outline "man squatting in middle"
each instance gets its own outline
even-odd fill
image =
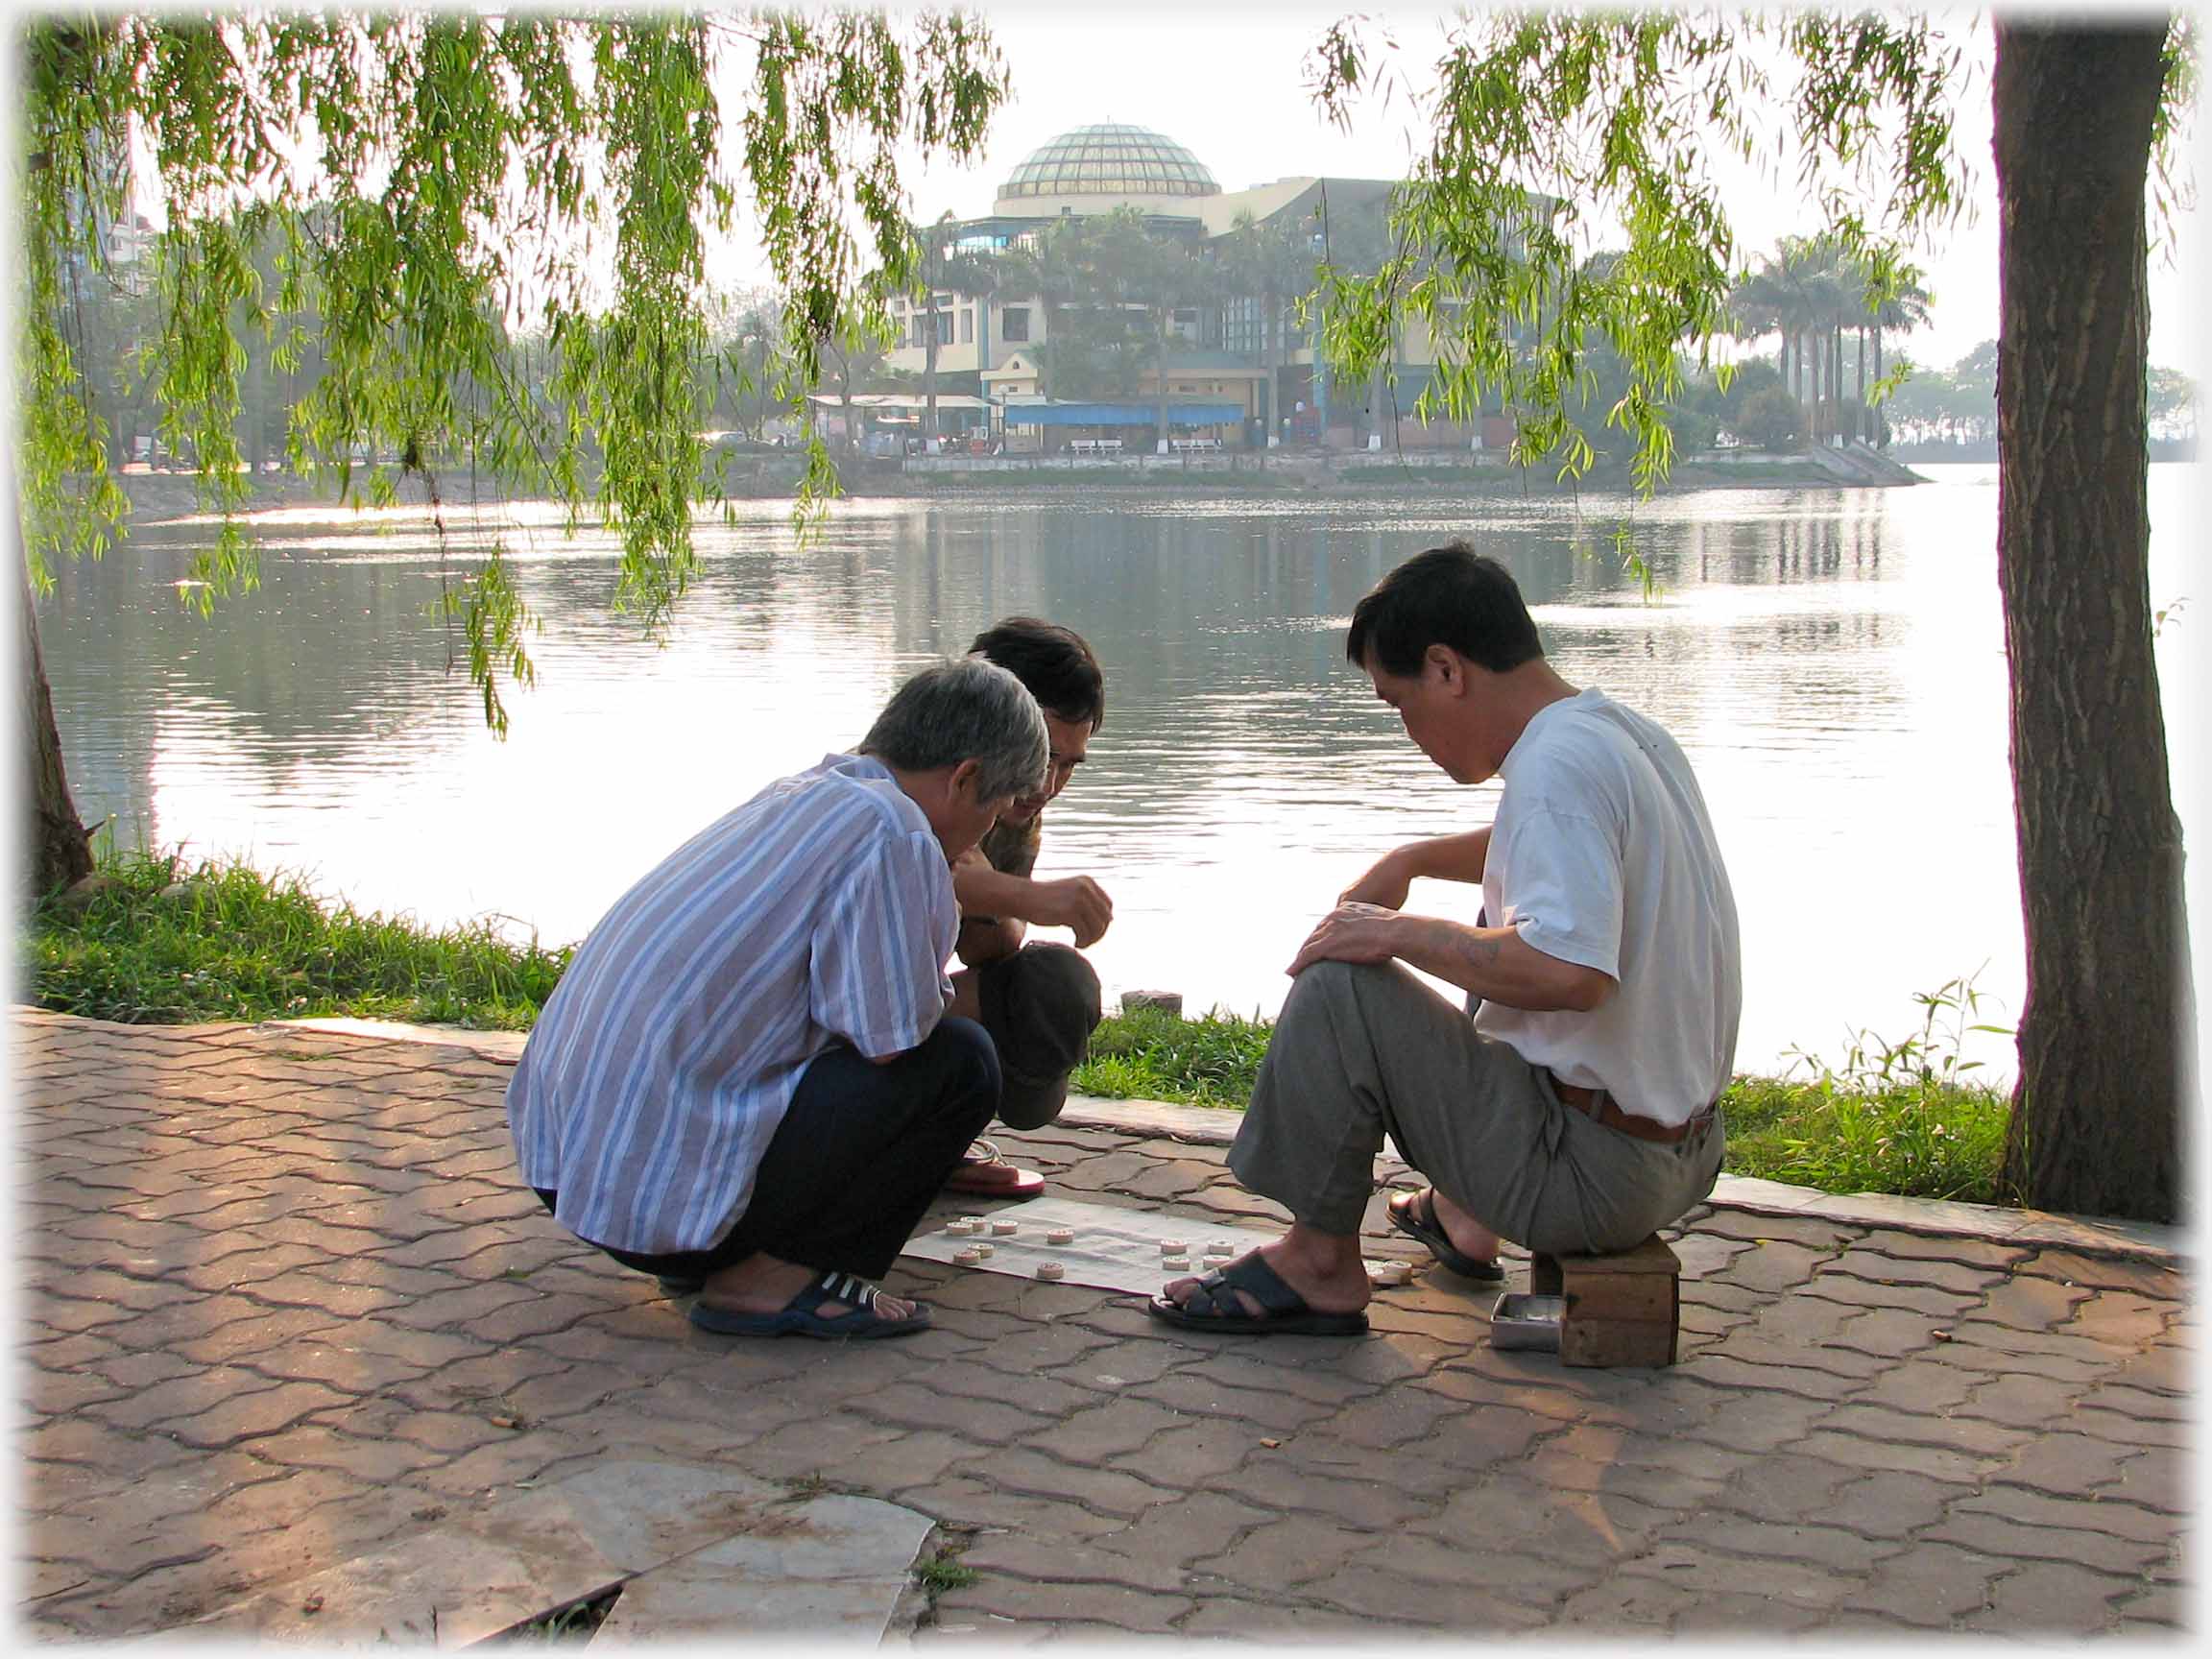
[[[1041,707],[1048,737],[1048,766],[1041,788],[1014,800],[979,843],[953,865],[953,886],[961,912],[956,952],[965,968],[951,977],[955,993],[948,1013],[979,1022],[998,1048],[1003,1082],[998,1119],[1015,1130],[1036,1130],[1056,1119],[1065,1103],[1070,1076],[1101,1017],[1100,981],[1080,952],[1105,934],[1113,918],[1113,904],[1099,882],[1085,875],[1038,881],[1033,875],[1041,845],[1044,809],[1065,789],[1105,717],[1104,675],[1080,634],[1030,616],[1005,617],[976,637],[969,652],[1013,674]],[[1044,1189],[1043,1176],[1008,1164],[993,1142],[978,1141],[946,1183],[948,1190],[999,1197],[1030,1197]],[[1029,926],[1071,928],[1075,946],[1024,941]]]

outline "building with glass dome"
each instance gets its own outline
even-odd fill
[[[1225,190],[1200,157],[1166,134],[1132,125],[1101,123],[1073,128],[1034,150],[1001,181],[989,216],[944,226],[946,250],[989,261],[1057,221],[1134,208],[1152,231],[1203,245],[1229,235],[1245,216],[1262,226],[1286,225],[1320,256],[1327,243],[1331,213],[1377,210],[1395,181],[1294,176],[1235,191]],[[1190,430],[1228,446],[1326,435],[1344,421],[1360,438],[1374,416],[1364,388],[1355,408],[1342,397],[1332,401],[1309,343],[1278,325],[1269,332],[1253,299],[1233,299],[1217,306],[1179,309],[1174,326],[1184,348],[1168,358],[1165,392],[1148,370],[1128,408],[1139,411],[1162,398],[1190,405]],[[935,371],[940,392],[977,395],[1003,412],[1006,426],[1018,425],[1018,411],[1042,403],[1049,315],[1040,297],[1000,287],[980,295],[947,286],[928,304],[902,300],[891,306],[901,344],[887,357],[888,367],[914,373],[925,370],[932,311],[937,338]],[[1421,341],[1407,342],[1407,366],[1422,364]],[[1398,405],[1409,408],[1414,394],[1402,386]],[[1109,429],[1103,421],[1085,428],[1094,438]]]

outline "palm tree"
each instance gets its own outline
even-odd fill
[[[925,439],[937,437],[936,388],[936,367],[941,342],[937,292],[945,283],[945,268],[955,221],[949,208],[934,225],[915,232],[922,252],[918,267],[923,285],[924,323],[922,331],[925,355],[923,380],[926,408],[921,432]]]
[[[1878,382],[1884,375],[1884,330],[1907,333],[1927,324],[1930,318],[1929,297],[1920,284],[1921,274],[1916,267],[1905,266],[1895,274],[1890,292],[1876,303],[1863,287],[1863,301],[1866,307],[1867,320],[1861,327],[1860,403],[1864,411],[1864,349],[1867,333],[1871,333],[1874,350],[1874,375]],[[1879,433],[1879,426],[1867,411],[1869,442]]]

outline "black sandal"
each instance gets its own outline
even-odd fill
[[[1257,1250],[1228,1264],[1205,1273],[1186,1303],[1177,1304],[1164,1294],[1156,1294],[1147,1305],[1150,1314],[1164,1322],[1193,1330],[1215,1330],[1249,1334],[1353,1335],[1367,1333],[1370,1324],[1364,1312],[1325,1312],[1314,1310],[1268,1265]],[[1246,1312],[1233,1292],[1239,1290],[1248,1293],[1263,1310],[1258,1314]]]
[[[1455,1247],[1435,1215],[1432,1187],[1404,1195],[1404,1204],[1393,1198],[1385,1207],[1394,1227],[1423,1243],[1442,1265],[1457,1275],[1479,1282],[1502,1282],[1504,1271],[1496,1260],[1485,1261],[1468,1256]]]

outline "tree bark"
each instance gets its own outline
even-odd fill
[[[20,876],[28,883],[27,899],[34,901],[72,884],[94,871],[89,840],[71,795],[37,634],[34,593],[22,554],[20,507],[16,513],[17,545],[12,549],[19,581],[21,671],[19,719],[23,753],[30,772],[27,796],[29,869]]]
[[[2164,19],[2092,28],[1999,15],[1995,27],[1994,149],[2000,198],[1999,565],[2010,673],[2010,739],[2029,972],[2007,1170],[2036,1208],[2172,1222],[2180,1219],[2179,1135],[2194,1019],[2182,890],[2182,839],[2171,800],[2149,600],[2146,384],[2148,322],[2145,192],[2152,120],[2161,93]]]

